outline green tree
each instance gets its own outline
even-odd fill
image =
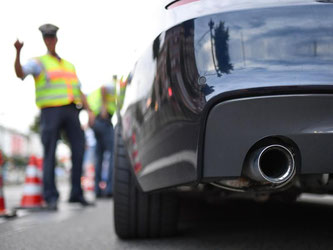
[[[39,114],[35,116],[34,119],[33,123],[31,124],[29,128],[30,130],[31,131],[39,134],[40,132],[40,114]]]

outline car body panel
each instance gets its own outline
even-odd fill
[[[148,191],[199,182],[203,176],[211,177],[214,172],[212,163],[207,162],[205,148],[206,121],[215,105],[231,98],[276,94],[332,94],[333,78],[333,5],[308,1],[259,1],[255,4],[249,4],[249,1],[220,1],[200,1],[178,7],[171,11],[164,10],[164,27],[169,27],[156,38],[139,59],[133,71],[133,77],[127,88],[123,108],[121,112],[122,134],[138,181],[143,191]],[[239,159],[235,164],[235,175],[239,174],[244,159]],[[208,151],[217,152],[213,144]],[[324,103],[317,105],[318,109],[325,108]],[[283,133],[283,131],[274,131],[274,135]],[[306,167],[311,172],[315,172],[310,167]],[[215,137],[214,132],[208,136]],[[247,111],[239,110],[241,114]]]
[[[267,137],[286,137],[293,141],[297,148],[297,152],[301,152],[300,158],[302,163],[298,173],[302,174],[333,173],[332,161],[333,163],[333,118],[333,95],[317,94],[313,94],[283,95],[266,96],[235,99],[222,102],[212,108],[207,120],[204,147],[204,159],[203,178],[219,177],[237,177],[241,176],[242,168],[244,164],[244,160],[250,148],[257,142]]]

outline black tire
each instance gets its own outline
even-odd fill
[[[175,235],[177,231],[178,215],[178,199],[175,193],[160,193],[148,194],[144,193],[138,188],[136,180],[132,173],[131,165],[128,159],[127,153],[122,139],[119,126],[117,126],[115,130],[114,164],[113,195],[114,193],[114,219],[115,231],[118,236],[125,239],[130,238],[137,238],[160,237]]]

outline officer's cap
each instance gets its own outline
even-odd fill
[[[39,29],[41,32],[43,36],[56,36],[56,34],[59,28],[57,26],[50,24],[45,24],[41,26],[40,25]]]

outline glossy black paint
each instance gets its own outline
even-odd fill
[[[225,11],[221,8],[220,13],[199,17],[178,24],[159,35],[138,61],[132,73],[133,77],[127,89],[122,115],[123,136],[138,180],[143,190],[148,191],[200,181],[202,176],[205,126],[207,116],[214,105],[226,99],[248,96],[266,95],[274,93],[333,93],[333,4],[306,3],[302,5],[294,5],[253,8],[244,7],[237,10]]]
[[[333,73],[332,69],[333,57],[332,44],[333,40],[332,19],[333,5],[306,5],[304,6],[294,6],[257,9],[219,14],[205,17],[195,20],[196,31],[195,35],[200,41],[196,43],[196,57],[199,74],[207,78],[207,84],[215,90],[207,96],[207,100],[222,92],[256,87],[325,84],[332,85]],[[216,47],[226,43],[228,53],[218,56]],[[215,38],[219,33],[221,38],[217,41],[210,35],[209,26],[212,22]]]
[[[258,148],[257,143],[265,139],[265,145],[279,144],[288,148],[296,158],[296,163],[301,163],[297,171],[298,174],[302,174],[333,173],[333,118],[331,114],[333,113],[333,94],[315,94],[313,89],[312,94],[278,95],[271,95],[243,98],[234,98],[228,101],[220,102],[211,109],[207,119],[206,125],[204,145],[204,160],[203,177],[207,178],[224,177],[239,177],[243,169],[243,165],[248,163],[245,160],[252,148]]]

